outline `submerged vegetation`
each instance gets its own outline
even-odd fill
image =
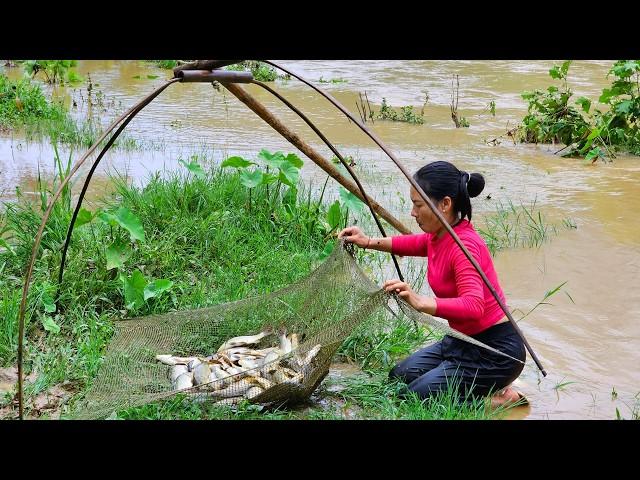
[[[598,102],[603,105],[603,109],[596,108],[592,100],[583,96],[571,102],[573,92],[568,83],[568,76],[571,60],[553,67],[549,72],[551,78],[562,81],[560,86],[551,85],[546,91],[537,90],[523,93],[522,97],[528,102],[528,113],[522,121],[518,137],[521,141],[529,143],[561,143],[567,146],[555,153],[565,152],[561,156],[577,156],[592,162],[616,157],[614,151],[622,150],[640,156],[640,61],[619,60],[613,65],[608,74],[614,78],[610,87],[603,90]]]
[[[34,123],[41,120],[56,121],[61,122],[67,119],[67,113],[61,103],[52,102],[47,99],[38,84],[32,82],[28,79],[10,80],[6,75],[0,74],[0,129],[9,129]]]
[[[512,201],[508,201],[506,205],[499,202],[494,212],[486,216],[477,228],[479,233],[485,241],[492,255],[503,249],[522,247],[526,248],[539,247],[553,235],[558,234],[558,226],[548,223],[543,214],[536,206],[535,200],[529,206],[522,204],[516,206]],[[577,228],[575,224],[571,219],[567,218],[562,221],[562,228],[573,229]]]

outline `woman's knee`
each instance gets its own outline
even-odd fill
[[[393,380],[397,380],[406,381],[407,369],[405,364],[404,366],[404,362],[400,362],[393,367],[389,373],[389,379]]]

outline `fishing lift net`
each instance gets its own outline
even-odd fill
[[[392,312],[390,296],[370,279],[359,267],[352,254],[352,246],[339,241],[332,253],[318,268],[297,282],[272,293],[210,307],[142,317],[116,322],[115,332],[97,376],[84,398],[78,402],[68,418],[83,419],[104,418],[116,411],[165,399],[180,393],[188,394],[195,401],[233,405],[244,399],[252,403],[267,405],[293,403],[307,399],[327,375],[332,358],[343,342],[361,322],[386,309]],[[399,298],[395,298],[399,318],[422,323],[442,332],[481,345],[478,341],[452,329],[445,323],[415,310]]]

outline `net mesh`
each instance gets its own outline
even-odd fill
[[[367,277],[356,263],[349,245],[340,241],[332,253],[318,268],[297,282],[272,293],[205,308],[147,316],[116,322],[115,332],[97,376],[82,400],[77,402],[68,418],[87,419],[104,418],[116,411],[164,399],[184,392],[198,402],[234,404],[244,399],[259,404],[285,404],[307,399],[328,373],[332,358],[343,342],[361,322],[384,309],[394,312],[389,306],[389,295]],[[404,318],[423,323],[442,332],[494,350],[450,328],[447,324],[413,309],[400,299],[395,299]]]

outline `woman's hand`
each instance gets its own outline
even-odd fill
[[[408,284],[397,279],[389,280],[384,283],[383,288],[389,293],[393,292],[397,293],[400,297],[408,303],[414,308],[419,311],[433,315],[436,309],[436,303],[433,298],[422,296],[414,292]]]
[[[364,235],[360,228],[355,226],[351,226],[344,229],[338,234],[338,238],[343,238],[348,242],[353,243],[359,247],[365,248],[369,245],[370,237]]]

